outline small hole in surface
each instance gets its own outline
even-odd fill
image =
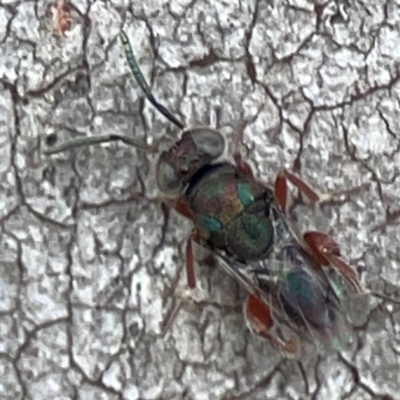
[[[54,133],[49,135],[46,138],[46,144],[49,146],[53,146],[57,141],[57,135]]]

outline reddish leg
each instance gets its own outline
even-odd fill
[[[362,293],[364,290],[359,280],[358,274],[353,267],[348,264],[341,258],[339,245],[329,235],[316,231],[305,232],[303,237],[304,241],[307,245],[318,266],[323,266],[330,265],[337,270],[340,274],[344,276],[357,293]],[[275,183],[275,197],[282,208],[286,213],[287,201],[287,182],[288,180],[315,205],[321,203],[321,196],[305,182],[294,174],[284,170],[278,174]],[[323,200],[327,200],[331,196],[327,195]]]
[[[295,186],[297,187],[299,191],[305,195],[311,202],[313,205],[318,204],[321,200],[321,195],[317,193],[314,189],[310,188],[312,187],[302,179],[296,175],[284,169],[281,173]]]
[[[194,260],[193,241],[200,244],[200,236],[195,229],[187,240],[185,254],[186,252],[186,266],[187,284],[189,289],[192,290],[196,288],[196,278]],[[191,208],[187,201],[181,198],[176,199],[166,199],[164,202],[169,206],[173,208],[181,214],[187,218],[192,219],[193,213]],[[177,316],[185,300],[179,300],[172,308],[168,313],[164,321],[162,334],[164,335],[169,329]]]
[[[234,158],[236,165],[237,172],[242,175],[245,176],[252,178],[253,177],[253,173],[251,167],[248,163],[243,160],[241,155],[239,152],[235,152],[234,154]]]
[[[284,187],[287,186],[287,180],[296,187],[297,187],[300,192],[308,198],[312,206],[316,206],[331,202],[336,196],[344,195],[348,195],[359,192],[362,189],[364,189],[370,186],[370,183],[360,185],[360,186],[348,189],[336,191],[332,193],[325,193],[321,194],[316,191],[307,183],[302,179],[296,175],[286,170],[282,170],[278,175],[275,184],[275,189],[278,194],[280,194],[280,197],[277,196],[278,199],[283,202],[286,207],[287,197]]]
[[[194,263],[194,258],[193,245],[192,243],[193,239],[196,243],[200,243],[200,236],[196,230],[193,230],[192,234],[188,239],[186,247],[186,268],[188,285],[189,289],[194,289],[196,286],[196,281]],[[190,219],[193,217],[193,212],[189,204],[184,198],[180,198],[176,200],[170,200],[169,205],[176,209],[179,213]]]
[[[193,247],[191,238],[190,237],[187,241],[186,250],[186,264],[187,282],[189,289],[194,289],[196,286],[196,279],[194,267],[194,258]]]
[[[183,198],[181,197],[177,199],[165,199],[164,201],[169,207],[173,208],[179,213],[187,218],[191,220],[193,219],[193,212],[190,206],[190,204]]]
[[[195,289],[196,287],[196,278],[195,271],[194,260],[193,241],[199,244],[201,243],[201,239],[196,229],[194,229],[191,235],[188,239],[186,249],[186,268],[188,284],[189,289]]]
[[[276,199],[281,208],[286,215],[287,209],[288,194],[287,181],[282,171],[277,176],[275,182],[274,190]]]
[[[294,337],[289,340],[285,340],[274,335],[269,331],[273,326],[274,322],[269,307],[255,295],[250,295],[244,305],[244,315],[249,328],[253,333],[260,336],[269,341],[272,347],[289,358],[298,358],[300,355],[300,343]]]
[[[244,176],[253,177],[253,172],[251,167],[248,163],[244,161],[240,152],[239,147],[240,143],[243,143],[243,138],[244,130],[249,123],[253,121],[255,117],[251,120],[244,120],[240,121],[238,125],[235,127],[235,131],[233,135],[234,141],[234,146],[233,157],[237,167],[237,171]]]
[[[278,175],[275,181],[275,195],[279,204],[282,208],[282,210],[286,213],[287,204],[288,200],[288,192],[287,181],[289,180],[293,185],[311,201],[312,205],[318,204],[321,200],[321,196],[304,181],[300,178],[294,174],[286,170],[282,170]]]
[[[186,265],[187,285],[190,290],[196,289],[196,277],[194,261],[193,241],[199,243],[199,238],[197,232],[193,231],[191,235],[188,239],[186,245]],[[178,314],[180,310],[185,302],[185,299],[179,299],[172,307],[169,311],[163,323],[162,335],[165,335],[170,328]]]
[[[324,233],[316,231],[307,231],[303,237],[305,242],[308,246],[317,262],[320,266],[330,265],[338,271],[349,283],[357,293],[362,293],[366,291],[362,286],[357,272],[353,267],[344,261],[340,254],[340,249],[337,243],[328,235]]]

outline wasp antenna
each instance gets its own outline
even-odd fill
[[[158,151],[158,145],[151,146],[129,137],[125,137],[117,134],[110,134],[108,135],[88,136],[84,137],[80,137],[69,140],[59,144],[52,143],[48,140],[44,149],[43,148],[43,153],[48,155],[60,153],[69,150],[80,147],[85,147],[98,144],[116,141],[119,141],[131,146],[142,149],[146,151],[157,153]],[[52,140],[55,139],[51,135]]]
[[[128,37],[122,29],[120,36],[123,45],[126,58],[132,73],[137,83],[145,94],[147,98],[159,112],[165,116],[169,121],[173,123],[182,130],[184,129],[184,125],[167,109],[155,99],[151,92],[151,90],[142,73],[134,54]]]

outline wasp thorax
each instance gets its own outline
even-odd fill
[[[163,192],[173,194],[181,191],[188,183],[193,176],[202,168],[221,156],[224,150],[225,144],[223,136],[218,131],[207,128],[193,128],[183,132],[181,139],[177,142],[168,150],[162,153],[159,160],[157,168],[157,179],[159,187]]]

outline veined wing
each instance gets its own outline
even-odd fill
[[[287,242],[273,251],[268,259],[244,264],[233,259],[218,251],[219,265],[251,294],[255,295],[269,306],[274,320],[281,326],[286,327],[293,331],[302,339],[317,344],[324,349],[337,348],[348,330],[343,315],[339,285],[331,278],[327,277],[325,273],[313,264],[312,260],[296,241]]]

